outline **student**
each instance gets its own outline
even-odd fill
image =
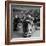
[[[17,25],[19,21],[19,19],[17,15],[16,15],[14,19],[14,24],[13,22],[14,26],[14,31],[17,31]]]

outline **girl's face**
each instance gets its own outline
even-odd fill
[[[18,18],[18,15],[15,15],[15,18]]]

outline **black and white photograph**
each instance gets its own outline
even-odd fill
[[[33,7],[29,6],[19,5],[11,5],[11,13],[12,11],[11,16],[11,36],[15,38],[21,38],[34,37],[39,37],[40,36],[39,32],[40,34],[40,7],[35,7],[31,6]]]

